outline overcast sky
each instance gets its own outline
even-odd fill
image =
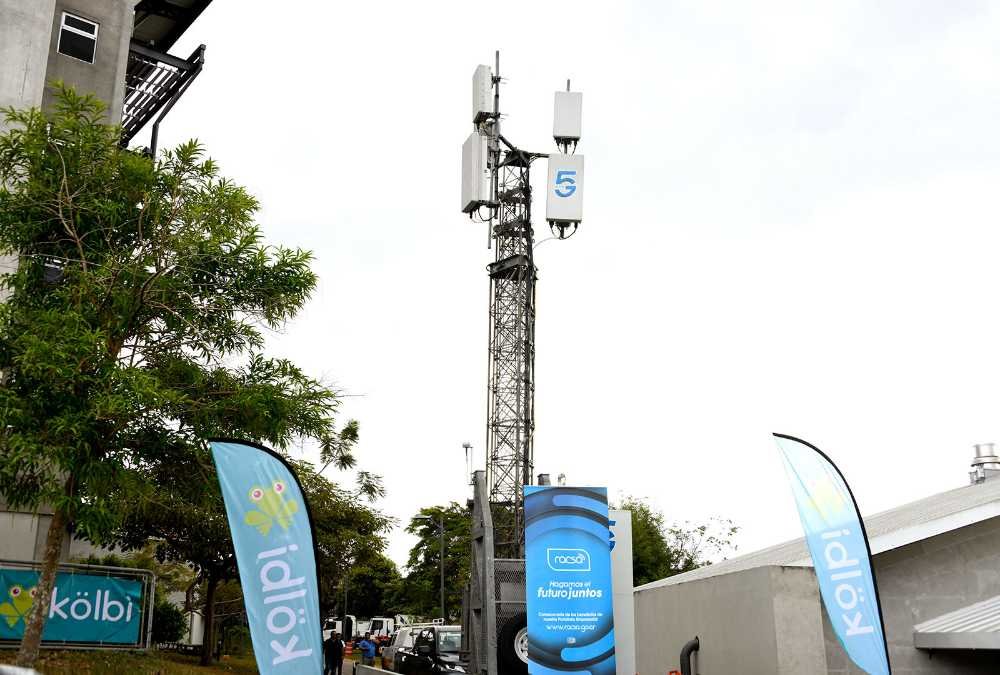
[[[469,497],[462,442],[471,441],[482,465],[485,436],[488,295],[486,229],[459,213],[460,145],[471,130],[471,73],[500,49],[505,136],[529,151],[551,152],[552,93],[569,79],[584,95],[585,219],[574,239],[538,247],[536,468],[581,485],[605,485],[611,493],[646,497],[673,522],[727,516],[740,524],[739,551],[746,552],[801,534],[771,431],[795,434],[821,447],[838,463],[867,514],[965,484],[973,443],[1000,440],[1000,229],[996,212],[1000,172],[1000,6],[986,2],[941,2],[349,3],[215,0],[172,52],[185,56],[200,42],[207,45],[205,70],[160,128],[163,145],[198,136],[230,177],[248,186],[264,203],[260,221],[270,242],[313,249],[321,285],[305,312],[269,345],[354,396],[343,401],[342,416],[361,421],[360,466],[384,475],[388,495],[379,505],[401,521],[421,507]],[[412,538],[394,535],[388,553],[403,563]]]

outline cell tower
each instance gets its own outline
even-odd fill
[[[554,136],[561,153],[548,154],[523,151],[501,134],[499,51],[493,73],[487,65],[478,66],[473,77],[473,131],[463,145],[462,210],[489,227],[489,243],[495,250],[494,262],[489,265],[489,355],[485,486],[476,482],[475,513],[489,513],[474,535],[471,591],[466,603],[471,613],[464,620],[470,627],[463,638],[469,645],[473,671],[493,675],[498,665],[496,650],[501,650],[500,673],[526,671],[527,657],[522,647],[524,591],[523,581],[524,533],[523,488],[531,484],[534,468],[534,391],[536,266],[533,257],[534,237],[532,228],[530,168],[534,159],[549,158],[546,217],[556,239],[571,237],[582,218],[583,157],[566,153],[580,140],[581,94],[567,91],[556,93]],[[508,633],[512,645],[502,644]]]

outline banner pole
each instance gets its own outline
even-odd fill
[[[846,488],[858,518],[871,571],[872,582],[878,601],[878,613],[882,634],[882,639],[890,672],[891,674],[891,665],[881,601],[870,543],[865,524],[855,497],[849,483],[835,462],[819,448],[804,440],[790,435],[774,433],[775,437],[782,438],[803,444],[818,454],[831,465],[838,475]]]

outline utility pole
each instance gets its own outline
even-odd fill
[[[440,597],[440,605],[441,617],[443,620],[447,618],[446,612],[445,595],[445,560],[444,511],[438,513],[438,520],[435,522],[432,516],[426,515],[419,515],[414,517],[415,520],[422,520],[432,522],[437,526],[439,539],[439,563],[440,585],[439,589]]]
[[[444,516],[443,511],[440,515],[439,528],[440,550],[440,598],[441,616],[443,620],[447,619],[445,603],[445,557]]]

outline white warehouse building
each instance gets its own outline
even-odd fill
[[[991,445],[978,446],[971,484],[865,518],[883,613],[893,675],[981,675],[1000,673],[1000,462]],[[697,673],[756,675],[864,675],[851,662],[832,629],[822,604],[805,539],[799,539],[635,588],[637,672],[642,675],[657,675],[680,669],[680,651],[687,642],[698,636],[699,646],[694,659]]]

